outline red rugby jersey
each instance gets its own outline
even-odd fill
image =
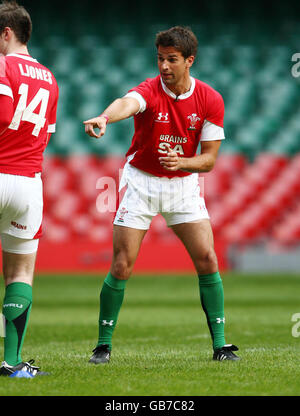
[[[160,75],[152,79],[148,79],[129,91],[139,93],[145,99],[147,106],[145,111],[134,116],[135,132],[129,149],[126,156],[134,154],[133,158],[130,162],[133,166],[156,176],[177,177],[187,176],[191,173],[181,171],[169,172],[160,165],[159,157],[166,155],[167,151],[166,143],[170,144],[171,148],[181,157],[191,157],[195,155],[199,143],[204,122],[206,121],[223,128],[224,110],[224,103],[221,95],[211,87],[202,81],[192,78],[192,91],[181,96],[179,100],[169,95],[163,87]],[[220,140],[217,136],[214,140]]]
[[[0,136],[0,172],[3,173],[32,177],[38,172],[42,172],[43,153],[47,145],[51,133],[55,133],[56,119],[56,114],[59,91],[57,83],[53,74],[44,66],[39,63],[29,55],[19,54],[10,54],[0,58],[0,94],[8,96],[13,99],[13,117],[9,126]]]

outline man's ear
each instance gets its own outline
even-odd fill
[[[6,27],[3,29],[3,33],[2,31],[1,36],[4,40],[9,41],[13,33],[12,29],[10,27]]]
[[[192,55],[190,56],[186,59],[187,66],[190,68],[193,64],[195,59],[195,58],[196,57]]]

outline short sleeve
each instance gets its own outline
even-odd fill
[[[142,95],[141,95],[135,91],[130,91],[123,97],[127,97],[136,99],[138,102],[140,107],[138,112],[135,114],[141,113],[145,111],[147,107],[147,104],[145,100]]]
[[[11,97],[13,100],[13,94],[11,86],[9,79],[7,75],[7,64],[4,56],[1,56],[0,59],[0,94],[3,95]]]
[[[200,137],[201,142],[202,141],[206,141],[221,140],[225,139],[224,130],[223,128],[206,120],[205,119],[202,129]]]
[[[207,97],[206,108],[206,115],[205,119],[209,122],[223,128],[224,126],[224,102],[222,97],[217,91],[213,90],[210,90]]]
[[[146,108],[148,108],[151,106],[153,94],[153,89],[149,79],[147,79],[136,87],[135,87],[128,91],[129,93],[134,92],[135,92],[141,95],[145,101],[146,103]]]

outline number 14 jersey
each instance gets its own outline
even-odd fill
[[[13,107],[14,115],[8,128],[0,136],[0,172],[3,173],[33,177],[37,173],[42,171],[43,153],[48,143],[51,133],[55,133],[57,104],[59,92],[57,83],[53,74],[44,66],[30,56],[21,54],[11,54],[0,57],[0,94],[8,96],[13,99]]]

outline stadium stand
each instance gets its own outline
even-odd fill
[[[110,126],[104,139],[97,141],[86,136],[81,121],[96,115],[116,97],[121,96],[144,79],[157,75],[153,40],[156,32],[174,24],[186,24],[192,27],[199,39],[199,53],[191,74],[214,86],[223,96],[226,110],[225,123],[226,139],[221,147],[221,153],[214,170],[204,176],[204,191],[214,230],[217,245],[221,244],[221,252],[229,244],[245,244],[273,239],[284,245],[300,244],[300,78],[291,76],[292,54],[299,51],[297,22],[293,17],[296,5],[276,2],[266,21],[262,1],[260,10],[248,3],[246,10],[239,8],[239,17],[233,13],[237,6],[232,1],[206,3],[201,10],[200,18],[196,19],[188,1],[184,15],[180,6],[169,13],[167,25],[161,17],[167,10],[167,5],[161,4],[156,11],[154,6],[146,15],[142,3],[134,3],[135,17],[126,5],[111,5],[104,10],[100,23],[99,16],[83,19],[88,10],[82,2],[73,9],[68,1],[63,4],[54,1],[31,11],[34,19],[45,22],[34,33],[31,45],[32,55],[52,69],[56,76],[60,87],[60,100],[58,112],[57,133],[52,137],[46,152],[44,167],[45,219],[43,244],[59,243],[67,245],[75,241],[86,245],[92,242],[108,247],[111,242],[111,224],[114,212],[98,213],[96,202],[101,190],[96,187],[100,177],[114,177],[117,181],[133,132],[133,124],[130,119]],[[146,239],[147,243],[161,241],[176,245],[176,239],[164,225],[162,218],[155,218]],[[56,14],[56,6],[61,9],[60,18]],[[72,25],[65,25],[65,19],[72,21]],[[225,253],[221,263],[227,265]],[[89,0],[88,5],[97,4]]]

